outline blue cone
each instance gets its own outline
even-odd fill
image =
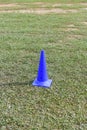
[[[37,77],[34,81],[32,85],[34,86],[38,86],[42,87],[47,88],[51,86],[52,80],[50,79],[48,79],[48,75],[47,71],[46,62],[45,53],[43,49],[40,54],[40,59],[39,64]]]

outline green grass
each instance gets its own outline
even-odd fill
[[[13,3],[18,2],[18,3],[31,2],[51,2],[49,3],[53,2],[54,4],[54,2],[59,3],[76,3],[83,2],[87,2],[86,0],[72,0],[74,1],[70,0],[65,1],[67,0],[42,0],[44,1],[40,0],[24,0],[26,1],[22,0],[8,0],[10,1],[6,0],[0,0],[0,3],[5,3],[3,2],[8,3]]]
[[[87,18],[87,10],[81,10],[76,13],[70,13],[62,14],[64,13],[56,14],[50,14],[42,15],[15,13],[0,13],[0,130],[87,130],[87,24],[86,26]],[[35,78],[37,74],[38,63],[39,59],[39,54],[41,49],[43,49],[46,51],[46,55],[48,71],[49,76],[53,81],[51,88],[47,89],[35,87],[32,86],[32,83]],[[76,8],[79,10],[79,7]],[[68,9],[68,7],[65,8]]]

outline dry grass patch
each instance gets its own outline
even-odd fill
[[[71,40],[80,39],[82,38],[82,35],[78,35],[80,34],[76,35],[70,35],[66,38],[71,41]]]

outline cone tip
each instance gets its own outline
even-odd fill
[[[44,51],[44,49],[40,50],[43,51]]]

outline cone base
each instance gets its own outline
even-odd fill
[[[31,84],[34,86],[40,87],[49,88],[51,86],[52,80],[50,79],[46,80],[48,81],[41,82],[36,79],[35,79],[33,83]]]

